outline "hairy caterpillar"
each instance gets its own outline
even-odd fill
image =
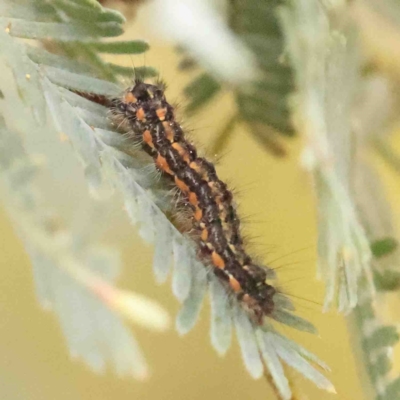
[[[253,315],[258,324],[262,324],[263,317],[273,313],[276,289],[267,282],[267,272],[272,270],[258,266],[246,252],[240,230],[240,224],[232,194],[225,183],[218,178],[214,165],[204,158],[198,156],[195,146],[188,141],[180,124],[176,121],[175,110],[167,101],[164,94],[164,84],[149,84],[137,79],[134,85],[126,90],[121,97],[112,99],[109,103],[109,107],[112,121],[124,131],[129,132],[134,143],[140,142],[144,151],[151,155],[162,174],[168,177],[178,189],[181,200],[190,211],[191,231],[198,245],[198,255],[203,261],[212,266],[215,275],[228,284],[238,299]]]

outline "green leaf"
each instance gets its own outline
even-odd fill
[[[102,53],[119,54],[141,54],[149,49],[149,45],[144,41],[138,40],[136,41],[128,41],[108,42],[104,42],[90,43],[90,47],[98,52]]]
[[[61,23],[53,22],[37,22],[29,21],[13,18],[6,18],[0,17],[0,25],[5,29],[8,27],[10,35],[21,38],[30,39],[50,39],[64,41],[76,41],[87,42],[100,37],[111,37],[121,35],[123,31],[119,23],[113,22],[88,23],[80,24],[76,22]]]
[[[253,378],[257,379],[262,376],[264,369],[260,356],[260,350],[255,333],[257,332],[246,314],[241,307],[237,306],[234,311],[234,323],[236,330],[237,339],[240,345],[243,360],[248,371]]]
[[[277,17],[276,10],[281,1],[267,0],[261,4],[257,1],[234,2],[231,12],[231,24],[234,31],[238,33],[253,52],[257,59],[260,69],[259,79],[251,85],[253,89],[252,93],[238,93],[236,98],[241,118],[252,123],[257,122],[265,124],[274,128],[280,133],[291,136],[295,133],[291,123],[291,116],[287,99],[294,90],[292,68],[281,61],[285,46],[283,34],[279,19]],[[259,128],[258,132],[252,132],[256,134],[263,132]]]
[[[197,110],[203,106],[213,98],[221,90],[221,86],[212,76],[207,73],[204,73],[199,76],[189,85],[184,89],[184,92],[187,97],[192,99],[186,108],[187,113],[192,113]]]
[[[374,270],[374,282],[377,290],[384,291],[394,291],[400,289],[400,272],[396,271],[388,270],[381,272]]]
[[[39,0],[35,2],[23,3],[18,1],[6,0],[2,0],[0,3],[0,14],[2,17],[15,18],[27,20],[44,21],[53,21],[56,16],[55,10],[51,7],[40,4],[42,2]]]
[[[97,0],[66,0],[70,3],[74,3],[85,7],[90,8],[96,11],[101,11],[103,7],[101,5]]]
[[[131,67],[127,67],[111,63],[107,63],[108,67],[115,73],[122,76],[126,76],[132,78],[136,76],[144,79],[145,78],[155,77],[159,75],[158,71],[155,68],[151,67],[137,67],[133,68]]]
[[[369,351],[381,349],[385,347],[390,347],[397,343],[399,339],[399,335],[396,327],[392,326],[384,326],[379,328],[375,331],[364,341],[365,346],[367,347]]]
[[[98,3],[96,4],[83,1],[84,2],[76,2],[65,0],[54,0],[53,5],[62,10],[70,17],[77,20],[91,21],[104,22],[115,22],[121,24],[125,22],[123,15],[116,11],[102,8]]]
[[[32,61],[40,65],[40,64],[58,68],[70,71],[76,73],[93,74],[95,69],[87,64],[84,64],[70,58],[54,54],[47,51],[39,47],[35,47],[26,45],[26,50],[27,54]]]
[[[281,138],[277,131],[264,124],[257,123],[253,123],[249,121],[249,128],[251,133],[260,145],[264,147],[267,151],[274,155],[278,157],[283,157],[287,154],[285,147],[282,142]]]
[[[400,378],[397,378],[388,385],[385,392],[383,396],[378,399],[382,400],[398,400],[400,397]]]
[[[398,242],[395,238],[391,237],[385,237],[387,238],[380,239],[375,241],[371,243],[371,250],[373,254],[374,257],[378,258],[383,257],[390,254],[395,251],[398,247]]]
[[[275,310],[271,317],[277,321],[289,326],[291,326],[299,330],[310,333],[316,334],[317,332],[316,328],[309,322],[299,316],[295,315],[283,310]]]
[[[222,150],[227,148],[227,145],[232,136],[232,133],[238,121],[237,117],[235,115],[227,121],[220,131],[216,133],[215,138],[212,143],[211,147],[210,154],[217,154],[221,152]]]
[[[360,318],[363,320],[367,320],[372,319],[375,317],[375,313],[373,308],[371,304],[370,303],[366,303],[361,306],[358,306],[357,309],[360,315]]]
[[[250,123],[255,122],[263,123],[276,129],[280,132],[284,132],[288,136],[293,136],[294,132],[291,126],[289,110],[285,109],[284,110],[276,108],[270,103],[270,107],[265,104],[261,104],[256,99],[246,96],[240,95],[236,97],[242,118]]]
[[[65,88],[72,89],[78,91],[97,94],[114,96],[119,94],[121,90],[119,86],[112,83],[94,78],[84,75],[77,74],[53,67],[42,67],[42,69],[50,80],[54,83]]]
[[[391,361],[390,360],[386,353],[382,354],[381,353],[371,365],[370,369],[371,369],[372,378],[376,381],[381,377],[386,376],[384,375],[388,374],[392,367]]]

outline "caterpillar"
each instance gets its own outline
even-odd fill
[[[165,98],[165,85],[161,83],[152,84],[136,79],[134,85],[130,87],[119,97],[111,99],[108,105],[112,122],[125,132],[129,132],[133,141],[141,144],[143,150],[152,157],[159,171],[177,188],[179,195],[189,211],[191,233],[198,246],[198,257],[210,266],[217,277],[229,286],[240,302],[251,313],[257,324],[262,324],[264,317],[270,315],[274,309],[274,296],[277,290],[267,282],[267,276],[271,269],[257,265],[247,253],[241,233],[240,223],[232,193],[224,182],[220,180],[213,164],[205,158],[199,156],[195,146],[187,138],[182,127],[177,121],[174,108]]]

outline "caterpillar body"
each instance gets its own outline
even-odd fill
[[[258,266],[246,252],[240,228],[240,222],[233,199],[232,193],[224,182],[219,179],[213,164],[204,158],[198,156],[195,146],[187,139],[181,126],[176,119],[174,107],[166,101],[165,88],[162,84],[149,84],[137,79],[134,85],[126,90],[123,95],[110,101],[109,106],[112,121],[124,131],[130,132],[134,141],[141,143],[143,150],[151,156],[161,172],[171,180],[178,190],[189,211],[191,223],[191,232],[197,243],[199,258],[211,267],[216,276],[228,285],[242,304],[252,315],[258,324],[262,324],[264,317],[270,315],[274,309],[274,296],[277,290],[266,281],[270,268]]]

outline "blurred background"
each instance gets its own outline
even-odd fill
[[[151,368],[150,380],[143,382],[117,378],[110,369],[104,376],[95,374],[81,362],[71,360],[62,332],[53,314],[43,312],[36,299],[29,259],[6,214],[2,211],[0,215],[1,246],[0,315],[0,394],[3,399],[45,400],[50,399],[166,399],[248,399],[275,398],[272,390],[264,379],[255,381],[246,373],[236,342],[222,359],[209,344],[209,310],[207,301],[203,306],[199,324],[182,338],[172,329],[165,333],[149,332],[136,326],[132,327]],[[331,399],[352,400],[365,399],[365,374],[358,361],[361,355],[354,351],[356,339],[352,339],[349,321],[335,310],[323,313],[324,285],[316,279],[317,216],[313,185],[308,172],[298,167],[305,138],[293,138],[286,143],[287,157],[278,159],[268,152],[247,130],[246,125],[238,125],[228,145],[212,156],[219,160],[217,168],[221,177],[235,189],[245,231],[250,236],[254,253],[277,271],[279,286],[293,301],[299,315],[311,321],[318,329],[318,335],[297,332],[284,326],[284,333],[306,347],[329,365],[332,371],[326,375],[336,387],[337,395],[321,391],[298,374],[288,369],[299,399]],[[167,96],[170,101],[182,104],[179,111],[193,139],[206,154],[210,151],[211,144],[233,113],[234,101],[231,94],[224,91],[192,117],[184,117],[183,110],[185,103],[182,90],[193,78],[193,74],[180,72],[177,67],[181,59],[172,45],[149,28],[148,19],[151,11],[145,4],[133,20],[128,19],[124,39],[144,39],[152,45],[150,51],[133,59],[126,56],[109,56],[115,64],[139,67],[144,65],[155,67],[168,85]],[[120,201],[109,200],[107,215],[96,216],[99,229],[97,234],[101,243],[121,249],[123,270],[118,281],[120,287],[138,292],[158,301],[174,316],[180,308],[167,283],[161,286],[155,284],[151,268],[153,248],[142,241],[128,221]],[[74,200],[84,198],[84,179],[68,143],[42,138],[39,151],[49,160],[53,180],[52,187],[60,189],[50,195],[66,215],[72,215],[78,209],[85,215],[85,207]],[[399,227],[400,182],[398,174],[376,154],[369,152],[368,156],[381,175],[388,198],[393,206],[394,226]],[[384,320],[398,324],[398,295],[387,295],[379,312]],[[400,131],[393,131],[390,139],[395,151],[400,152]],[[393,377],[400,369],[400,350],[395,348]],[[130,5],[110,2],[106,5],[124,10]],[[63,182],[58,181],[72,169],[76,174]],[[53,154],[63,154],[61,165]]]

